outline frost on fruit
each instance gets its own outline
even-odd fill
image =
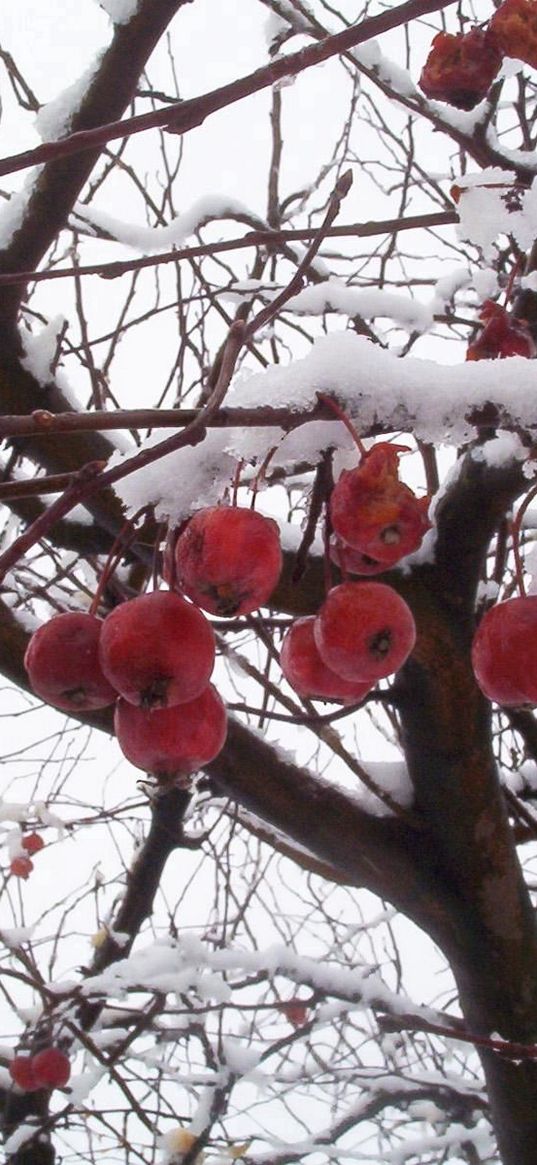
[[[466,33],[450,34],[442,31],[434,37],[428,57],[420,77],[419,84],[426,97],[447,103],[464,110],[471,110],[485,97],[500,68],[502,54],[494,39],[486,29],[475,28]]]

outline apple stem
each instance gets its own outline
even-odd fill
[[[113,573],[117,568],[121,559],[136,536],[138,523],[141,517],[146,514],[149,507],[144,505],[132,518],[127,519],[121,528],[113,544],[106,561],[90,607],[90,615],[96,615],[104,589]]]
[[[537,494],[537,485],[534,485],[530,490],[520,505],[517,513],[510,526],[513,543],[513,550],[515,561],[515,568],[516,580],[520,595],[524,597],[526,593],[523,575],[523,566],[522,557],[520,551],[520,532],[524,515],[527,509]]]
[[[333,398],[317,392],[317,397],[320,403],[330,408],[346,427],[359,451],[361,458],[365,457],[367,451],[357,431],[348,416],[338,403]]]

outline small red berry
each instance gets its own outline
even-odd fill
[[[26,651],[24,662],[33,691],[49,704],[66,711],[80,711],[101,708],[114,702],[116,693],[102,673],[98,658],[99,639],[103,622],[92,614],[81,612],[68,612],[53,617],[33,634]]]
[[[10,871],[12,875],[27,880],[34,867],[33,863],[28,857],[22,856],[14,857],[10,864]]]
[[[9,1072],[11,1077],[15,1084],[24,1091],[36,1091],[41,1086],[37,1081],[35,1077],[33,1065],[33,1058],[29,1055],[17,1055],[9,1064]]]
[[[240,507],[215,506],[201,510],[193,516],[177,541],[176,552],[177,586],[202,608],[212,614],[229,617],[252,612],[267,603],[280,575],[282,560],[278,527],[274,521],[252,510]]]
[[[44,848],[45,844],[44,839],[36,832],[35,831],[23,836],[21,840],[21,845],[28,855],[32,856]]]
[[[215,688],[211,684],[195,700],[174,707],[150,711],[135,706],[122,699],[117,701],[115,713],[115,730],[119,745],[126,758],[135,766],[158,777],[171,777],[193,773],[214,758],[221,750],[225,742],[227,723],[225,706]]]
[[[399,670],[414,647],[416,636],[415,623],[409,607],[393,588],[378,582],[351,582],[341,584],[330,591],[314,622],[314,634],[319,653],[329,668],[349,680],[361,680],[373,683]]]
[[[364,681],[349,681],[329,669],[321,658],[314,637],[315,616],[309,616],[295,621],[286,633],[282,643],[280,655],[280,664],[284,675],[291,686],[301,696],[350,704],[359,703],[371,689],[371,683]]]
[[[99,653],[103,673],[121,696],[129,702],[147,709],[158,709],[191,701],[199,695],[207,685],[214,665],[215,643],[213,630],[202,612],[174,592],[156,591],[125,602],[113,610],[103,622]]]
[[[71,1067],[69,1059],[59,1048],[51,1047],[42,1050],[33,1057],[32,1066],[35,1079],[38,1087],[50,1089],[66,1086],[71,1074]]]
[[[472,646],[472,663],[476,680],[482,692],[490,699],[501,705],[513,707],[537,703],[537,596],[525,596],[504,601],[489,609],[480,621]]]
[[[426,97],[448,103],[460,109],[471,110],[485,97],[500,68],[502,56],[495,37],[486,29],[473,28],[467,33],[450,34],[442,31],[434,37],[428,57],[420,77],[419,84]]]

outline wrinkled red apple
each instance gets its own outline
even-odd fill
[[[454,34],[440,32],[434,37],[428,57],[420,77],[419,84],[426,97],[448,103],[460,109],[471,110],[485,97],[499,70],[502,60],[502,53],[494,36],[486,29],[473,28],[469,32]]]

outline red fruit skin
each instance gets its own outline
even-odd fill
[[[452,34],[441,32],[434,37],[428,57],[420,77],[419,84],[426,97],[448,103],[460,109],[471,110],[485,97],[499,70],[502,60],[502,53],[494,36],[486,29],[473,28],[467,33]]]
[[[33,862],[28,857],[22,856],[14,857],[10,864],[10,870],[11,874],[22,879],[27,880],[34,868]]]
[[[308,616],[295,621],[286,633],[282,643],[280,655],[280,666],[285,677],[293,689],[301,696],[337,702],[344,704],[357,704],[368,694],[372,686],[369,682],[346,680],[329,669],[320,657],[314,637],[315,616]]]
[[[331,559],[344,575],[349,574],[354,574],[362,576],[376,575],[384,572],[389,568],[386,563],[374,559],[337,538],[332,535],[329,550]]]
[[[117,702],[115,712],[115,731],[122,752],[134,766],[161,778],[166,778],[191,774],[216,757],[224,745],[227,731],[227,719],[225,706],[213,685],[209,685],[202,694],[192,701],[175,707],[151,711],[139,708],[121,699]]]
[[[267,603],[280,575],[282,562],[278,525],[271,519],[245,508],[216,506],[200,510],[194,515],[177,541],[176,552],[177,586],[206,611],[225,618],[253,612]]]
[[[469,344],[466,355],[466,361],[505,358],[516,356],[531,358],[535,356],[536,350],[533,339],[524,321],[514,318],[501,306],[492,301],[486,301],[480,313],[480,319],[485,321],[485,326],[473,342]]]
[[[200,695],[208,683],[214,665],[215,651],[214,633],[208,621],[198,609],[175,593],[157,591],[128,601],[115,608],[103,622],[99,654],[102,671],[118,693],[129,702],[148,709],[169,707],[188,702]]]
[[[472,662],[475,678],[483,694],[489,699],[501,705],[514,707],[537,703],[537,596],[527,596],[507,600],[489,609],[483,617],[475,634],[472,647]]]
[[[24,658],[24,662],[33,691],[45,701],[55,707],[65,711],[78,711],[91,710],[107,706],[114,702],[117,695],[103,674],[98,659],[99,639],[103,622],[95,616],[82,612],[67,612],[55,616],[37,630],[30,640]]]
[[[21,845],[28,855],[32,856],[44,848],[45,843],[42,837],[34,831],[22,837],[21,841]]]
[[[29,1055],[17,1055],[9,1064],[9,1072],[11,1077],[15,1084],[22,1090],[26,1092],[34,1091],[38,1090],[41,1086],[36,1080],[33,1068],[33,1058]]]
[[[535,0],[504,0],[492,17],[489,27],[492,34],[495,38],[501,51],[507,56],[519,59],[537,68],[537,11]]]
[[[71,1067],[69,1059],[59,1048],[51,1047],[42,1050],[33,1057],[32,1062],[33,1073],[38,1087],[49,1089],[64,1087],[70,1078],[71,1072]]]
[[[371,449],[356,468],[342,473],[332,492],[330,503],[330,515],[334,533],[341,542],[387,568],[396,564],[400,559],[418,548],[429,525],[427,514],[428,499],[416,499],[412,491],[398,479],[398,457],[399,447],[382,442]]]
[[[379,582],[349,582],[333,588],[329,593],[314,622],[314,635],[320,656],[330,669],[349,680],[361,680],[373,684],[378,680],[398,671],[408,657],[414,646],[416,638],[415,623],[409,607],[393,588]]]

